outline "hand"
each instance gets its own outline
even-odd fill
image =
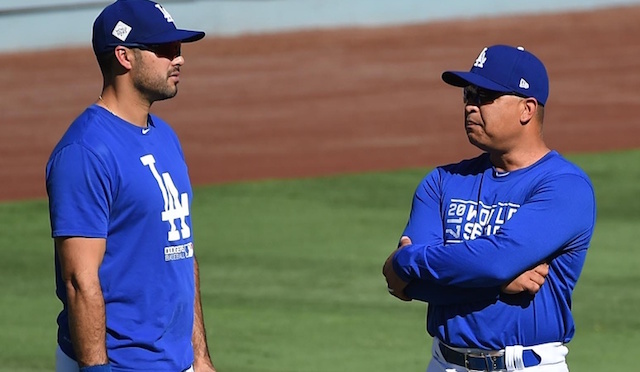
[[[508,294],[517,294],[526,291],[532,295],[536,294],[544,283],[549,271],[549,265],[546,263],[542,263],[532,269],[524,272],[510,282],[501,287],[501,292]]]
[[[400,245],[387,259],[384,264],[382,272],[386,279],[389,293],[394,296],[404,301],[411,301],[411,299],[404,294],[404,290],[408,283],[404,281],[398,276],[393,268],[393,257],[397,251],[408,245],[413,244],[408,236],[403,236],[400,241]]]
[[[194,367],[193,371],[196,372],[216,372],[216,370],[214,366],[210,363],[194,363]]]
[[[197,358],[194,362],[193,367],[193,371],[196,372],[216,372],[216,370],[213,364],[209,358]]]

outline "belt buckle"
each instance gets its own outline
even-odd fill
[[[499,356],[493,355],[484,355],[485,359],[485,363],[487,367],[487,371],[498,371],[499,369],[497,363]]]
[[[475,353],[463,353],[464,359],[465,368],[470,369],[472,368],[469,358],[480,359],[484,360],[485,367],[485,371],[491,372],[496,371],[503,371],[504,369],[503,367],[498,365],[498,359],[503,356],[497,352],[497,354]]]

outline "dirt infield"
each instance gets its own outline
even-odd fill
[[[175,99],[155,104],[152,110],[172,123],[181,138],[194,184],[266,178],[292,177],[432,165],[476,154],[477,150],[467,143],[462,127],[461,92],[442,83],[439,76],[444,69],[468,69],[483,46],[498,43],[523,45],[546,62],[551,81],[551,93],[547,106],[546,137],[550,146],[564,152],[593,151],[640,147],[640,124],[637,119],[640,99],[640,6],[588,12],[475,20],[373,29],[347,29],[208,39],[183,47],[186,63],[181,74],[180,92]],[[0,55],[2,94],[0,113],[3,129],[0,143],[1,200],[44,197],[44,166],[51,150],[68,125],[100,93],[101,77],[90,48]]]

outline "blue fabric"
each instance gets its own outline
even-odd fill
[[[199,40],[205,36],[205,32],[186,30],[177,28],[172,17],[164,7],[152,1],[144,0],[118,0],[105,8],[98,16],[94,22],[93,29],[92,43],[95,55],[99,55],[111,51],[118,45],[151,44],[163,44],[177,41],[186,42],[191,42]]]
[[[517,93],[526,97],[533,97],[544,106],[549,96],[549,80],[545,66],[537,57],[522,47],[514,47],[506,45],[494,45],[483,49],[469,71],[445,71],[442,75],[442,79],[447,83],[455,86],[464,87],[468,85],[475,85],[485,89],[501,92]]]
[[[110,364],[105,364],[103,365],[99,365],[83,367],[79,368],[79,372],[112,372],[112,370]]]
[[[588,176],[553,150],[532,166],[503,175],[496,174],[487,154],[456,164],[437,168],[425,177],[416,190],[408,223],[403,234],[412,238],[412,244],[396,252],[393,261],[394,270],[409,283],[406,292],[411,298],[428,302],[427,326],[428,332],[450,346],[489,349],[501,349],[509,345],[529,346],[549,342],[568,342],[574,334],[574,324],[571,312],[571,295],[582,269],[593,232],[596,217],[594,191]],[[508,295],[500,293],[500,286],[543,261],[550,263],[549,274],[541,290],[534,296],[528,294]]]
[[[77,237],[106,238],[106,251],[99,273],[106,309],[107,350],[113,370],[181,371],[194,362],[191,341],[194,317],[194,265],[190,210],[192,192],[186,164],[176,134],[166,123],[151,114],[148,132],[120,119],[96,105],[90,107],[73,122],[54,150],[47,165],[46,177],[53,237]],[[75,359],[69,333],[65,286],[60,277],[60,265],[56,258],[56,292],[63,305],[58,321],[58,343],[66,354]]]

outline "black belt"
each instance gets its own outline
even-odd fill
[[[488,372],[506,370],[505,355],[491,355],[490,351],[486,354],[480,353],[463,353],[450,348],[441,342],[439,342],[439,348],[445,360],[449,363],[461,366],[471,370],[488,371]],[[523,350],[523,356],[525,367],[531,367],[539,364],[540,358],[531,350]]]

